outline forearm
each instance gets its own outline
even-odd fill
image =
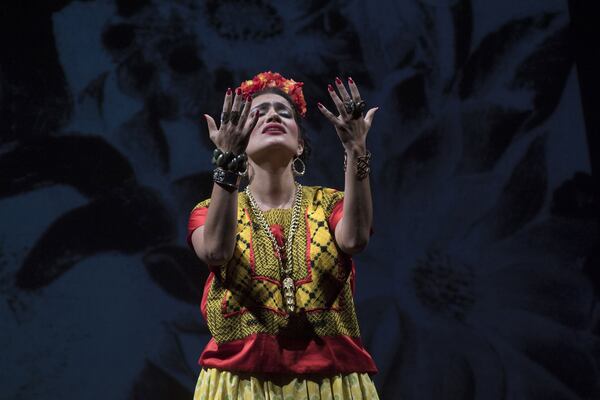
[[[217,265],[224,263],[232,257],[235,246],[237,227],[238,190],[226,190],[218,184],[214,182],[210,203],[205,220],[202,245],[204,254],[206,259]]]
[[[357,158],[366,154],[366,145],[363,144],[344,147],[347,154],[347,166],[345,174],[344,204],[343,217],[341,221],[341,237],[344,244],[347,248],[355,251],[363,248],[368,244],[372,223],[373,214],[372,205],[372,199],[369,175],[360,180],[356,175],[355,169],[357,162]]]

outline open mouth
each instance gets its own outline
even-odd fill
[[[284,129],[281,125],[277,124],[269,124],[263,129],[262,133],[265,134],[277,135],[286,133]]]
[[[274,135],[285,134],[285,132],[283,130],[279,129],[269,129],[265,131],[262,133]]]

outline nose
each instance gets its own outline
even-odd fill
[[[277,122],[281,123],[281,118],[277,112],[275,111],[273,107],[270,107],[268,111],[266,117],[266,123],[273,122]]]

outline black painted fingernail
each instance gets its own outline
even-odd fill
[[[324,106],[323,107],[322,103],[318,102],[317,105],[319,108],[323,108]]]
[[[352,84],[354,83],[353,79],[350,77],[348,77],[348,82]]]
[[[232,94],[232,90],[233,89],[229,88],[227,90],[227,95],[231,95]]]
[[[335,80],[338,85],[340,85],[342,82],[340,78],[338,77],[336,77]]]
[[[331,92],[335,91],[334,90],[333,86],[330,84],[328,84],[328,90]]]

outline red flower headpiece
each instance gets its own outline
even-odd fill
[[[251,95],[264,89],[270,87],[276,87],[280,89],[291,97],[300,113],[301,116],[304,117],[307,109],[302,90],[303,82],[297,82],[292,79],[287,79],[278,73],[274,73],[270,71],[266,71],[258,74],[250,80],[247,80],[241,83],[240,87],[244,96]]]

